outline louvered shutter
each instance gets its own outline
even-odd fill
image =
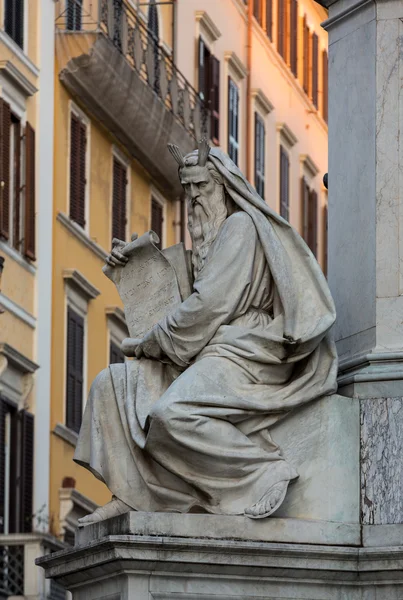
[[[31,125],[27,122],[25,130],[25,218],[24,245],[24,252],[25,256],[32,260],[35,260],[35,253],[36,237],[35,233],[36,225],[36,220],[35,216],[36,204],[35,200],[36,192],[35,188],[36,184],[35,177],[35,132]]]
[[[265,128],[263,119],[255,111],[255,186],[256,190],[261,197],[264,198],[265,170]]]
[[[24,35],[23,37],[24,29],[24,0],[5,0],[5,6],[4,27],[7,34],[23,49]]]
[[[310,64],[309,41],[309,28],[307,24],[307,18],[304,14],[303,23],[303,88],[306,93],[309,94],[309,76]]]
[[[198,88],[199,94],[204,102],[207,102],[205,84],[205,45],[202,37],[199,37],[199,41],[198,48],[199,48],[198,55]]]
[[[153,198],[152,200],[151,221],[151,230],[155,232],[158,236],[160,240],[158,247],[161,248],[163,243],[163,208],[161,204]]]
[[[291,0],[290,11],[290,66],[291,70],[295,77],[297,77],[298,71],[298,0]]]
[[[6,239],[9,239],[10,212],[10,132],[11,118],[10,105],[0,98],[0,186],[0,236]]]
[[[112,213],[112,237],[125,241],[126,236],[126,197],[127,175],[127,169],[120,161],[115,158],[113,160],[113,190]]]
[[[19,518],[20,522],[19,529],[21,533],[27,533],[32,531],[33,499],[33,486],[34,442],[34,416],[24,410],[19,412],[20,426],[21,454],[20,477],[19,493],[20,495],[19,503],[20,513]]]
[[[13,125],[12,129],[14,138],[14,154],[13,159],[14,165],[12,170],[14,179],[13,228],[13,244],[16,249],[20,249],[21,237],[21,229],[20,225],[21,215],[21,125],[19,120],[13,118]]]
[[[309,193],[308,218],[308,223],[307,242],[313,254],[317,257],[317,209],[318,199],[317,194],[315,190],[311,190]]]
[[[219,122],[220,100],[220,61],[215,57],[210,55],[210,72],[211,70],[210,80],[211,84],[210,93],[211,127],[211,138],[215,144],[219,144]]]
[[[285,41],[286,19],[286,5],[285,7],[286,0],[278,0],[278,22],[277,43],[278,51],[281,56],[285,59]]]
[[[4,526],[5,506],[4,502],[5,498],[5,478],[6,474],[5,465],[5,433],[6,408],[6,404],[0,396],[0,534],[4,533]]]
[[[289,220],[289,159],[288,155],[283,146],[280,146],[280,215],[287,220]]]
[[[125,362],[125,356],[121,350],[119,346],[112,342],[110,342],[110,356],[109,360],[110,364],[123,363]]]
[[[272,32],[273,10],[273,0],[266,0],[266,33],[270,40],[272,40]]]
[[[86,125],[72,112],[71,117],[70,150],[70,218],[82,227],[85,228],[85,207],[86,183],[86,158],[87,130]]]
[[[323,82],[322,81],[323,88],[323,98],[322,115],[324,120],[328,123],[328,55],[326,51],[327,50],[323,50],[322,55],[322,66]]]
[[[78,433],[81,425],[82,415],[83,389],[84,335],[84,319],[69,307],[67,317],[67,366],[66,389],[66,426]]]
[[[253,13],[258,22],[261,24],[261,0],[253,0]]]
[[[315,107],[318,108],[318,62],[319,58],[318,51],[318,38],[317,34],[313,33],[312,36],[312,101]]]

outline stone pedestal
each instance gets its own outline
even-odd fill
[[[399,600],[403,597],[403,549],[394,547],[360,546],[360,534],[348,545],[334,545],[320,538],[320,527],[315,523],[303,520],[271,519],[259,523],[243,517],[220,517],[208,515],[181,515],[169,513],[131,513],[105,522],[100,525],[89,526],[78,534],[77,547],[40,559],[39,564],[46,569],[46,576],[56,578],[73,593],[73,600],[209,600],[216,599],[313,600]],[[346,528],[339,531],[344,540],[350,535]],[[352,526],[353,538],[360,530],[359,526]],[[367,536],[370,543],[378,541],[376,536]]]
[[[403,3],[399,0],[320,0],[320,4],[329,8],[329,19],[323,24],[329,36],[329,284],[336,304],[337,318],[335,330],[340,363],[340,393],[363,398],[397,398],[403,396],[403,234],[403,150],[401,130],[403,119],[403,90],[402,79],[403,57]]]

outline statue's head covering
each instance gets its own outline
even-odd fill
[[[302,352],[311,353],[327,335],[336,318],[335,308],[327,282],[318,263],[305,242],[297,232],[289,223],[270,208],[254,189],[228,155],[218,148],[208,148],[207,159],[223,178],[226,191],[238,207],[248,213],[253,220],[269,266],[276,288],[278,301],[274,311],[282,312],[284,317],[283,342],[289,345],[290,354],[296,353],[300,360]],[[184,156],[180,155],[179,170],[187,164],[200,164],[200,144],[198,149]],[[336,353],[329,335],[326,343],[331,346],[334,361],[333,370],[336,366]]]

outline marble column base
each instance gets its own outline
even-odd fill
[[[359,530],[357,541],[377,544],[369,547],[331,544],[323,539],[323,543],[290,543],[290,539],[298,537],[298,529],[294,519],[270,519],[256,526],[243,517],[224,517],[222,526],[217,528],[221,517],[206,515],[192,515],[132,513],[85,529],[79,534],[77,547],[40,558],[37,563],[45,569],[46,577],[53,577],[73,593],[73,600],[196,600],[229,599],[300,600],[399,600],[403,597],[403,547],[379,546],[379,538],[385,542],[385,531],[376,533],[376,526],[365,528],[365,536]],[[397,532],[388,531],[389,540],[402,539],[401,526],[392,526]],[[250,536],[263,537],[260,529],[271,541],[252,541]],[[301,521],[300,528],[312,525]]]

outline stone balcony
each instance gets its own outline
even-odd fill
[[[59,16],[56,22],[56,66],[61,81],[78,103],[106,127],[145,168],[168,196],[173,197],[181,192],[176,171],[167,149],[167,142],[176,143],[185,153],[193,150],[198,139],[204,134],[208,135],[209,118],[198,94],[177,68],[170,56],[159,44],[135,9],[121,0],[96,0],[89,3],[83,2],[80,17],[72,23],[67,10],[63,11],[64,1],[59,0]]]

